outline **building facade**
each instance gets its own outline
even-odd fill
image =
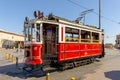
[[[18,45],[23,46],[24,38],[24,36],[23,35],[10,32],[4,31],[5,30],[0,30],[0,48],[11,48],[16,47],[20,46]]]
[[[116,41],[115,46],[116,48],[120,48],[120,35],[116,35],[116,38],[115,43]]]

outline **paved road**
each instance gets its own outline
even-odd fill
[[[119,50],[111,49],[106,49],[106,54],[105,58],[101,59],[101,61],[97,61],[91,64],[83,66],[77,67],[73,69],[66,70],[61,72],[59,71],[57,71],[53,69],[47,70],[50,72],[51,80],[70,80],[70,79],[72,76],[76,78],[78,80],[120,80],[119,75],[120,77],[120,62],[119,64],[120,56],[120,52]],[[16,50],[9,50],[1,49],[0,52],[0,80],[45,80],[45,76],[41,76],[40,77],[41,73],[40,71],[37,72],[37,76],[30,76],[26,78],[25,77],[25,76],[21,70],[16,69],[15,63],[12,63],[12,62],[5,59],[5,53],[9,53],[14,54],[14,55],[19,57],[20,58],[20,62],[22,62],[23,55],[23,51],[21,52],[16,52]],[[23,64],[21,63],[20,63],[21,65]]]
[[[107,50],[106,53],[107,51],[106,57],[102,60],[102,64],[103,65],[99,66],[99,68],[95,70],[95,72],[91,74],[92,73],[89,73],[84,76],[85,78],[82,80],[120,80],[120,61],[119,63],[120,59],[120,50]]]

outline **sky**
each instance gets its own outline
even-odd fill
[[[85,20],[85,24],[96,26],[98,27],[98,19],[99,19],[97,14],[99,10],[97,9],[99,8],[98,6],[99,0],[1,0],[0,3],[0,29],[5,30],[7,31],[21,34],[23,30],[23,24],[26,16],[30,17],[28,18],[30,19],[34,18],[33,12],[37,10],[43,11],[45,16],[46,16],[50,13],[52,13],[55,15],[68,19],[72,21],[76,20],[77,17],[79,17],[81,12],[91,9],[94,11],[87,14],[86,13]],[[115,43],[116,35],[120,34],[120,5],[119,7],[120,0],[101,0],[101,12],[102,16],[101,21],[101,26],[103,30],[104,28],[105,36],[105,43]],[[71,2],[71,1],[75,3],[74,4],[72,3]]]

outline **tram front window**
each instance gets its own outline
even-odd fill
[[[25,41],[38,42],[40,42],[40,24],[36,24],[36,27],[33,23],[31,26],[25,27]]]
[[[25,41],[30,41],[31,39],[31,31],[30,26],[27,26],[25,29]]]
[[[35,42],[35,27],[33,23],[31,29],[31,34],[32,42]]]
[[[29,27],[25,27],[25,41],[28,41],[28,33]]]

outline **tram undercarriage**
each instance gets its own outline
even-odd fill
[[[39,65],[26,65],[22,68],[23,72],[26,72],[32,74],[36,71],[40,71],[44,72],[45,71],[46,73],[45,68],[49,68],[52,67],[52,69],[55,68],[54,70],[58,70],[63,71],[69,69],[70,69],[81,66],[85,65],[90,64],[96,61],[100,61],[96,59],[98,56],[95,57],[83,58],[84,59],[71,60],[63,62],[55,62],[54,63],[55,59],[46,59],[50,61],[48,63],[46,60],[47,64]]]

